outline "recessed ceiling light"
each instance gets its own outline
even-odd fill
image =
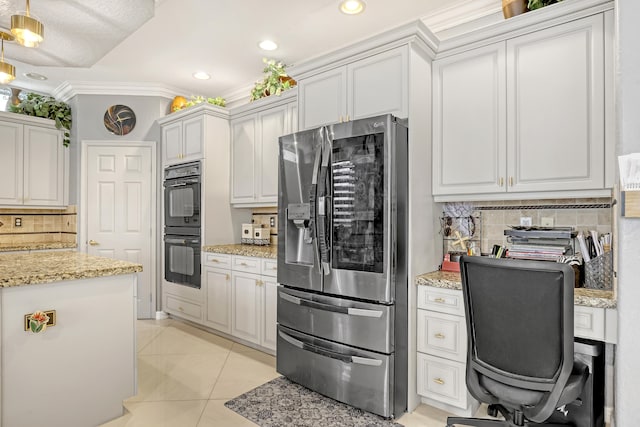
[[[48,79],[47,76],[38,73],[32,72],[22,74],[26,77],[31,79],[43,81]]]
[[[259,43],[259,47],[264,50],[269,51],[270,51],[274,50],[278,48],[278,45],[274,42],[270,40],[264,40]]]
[[[203,71],[199,71],[194,73],[193,72],[193,77],[200,80],[207,80],[211,78],[211,76],[207,73]]]
[[[347,14],[351,15],[358,14],[364,11],[365,7],[364,1],[360,0],[343,0],[340,4],[339,8],[341,12]]]

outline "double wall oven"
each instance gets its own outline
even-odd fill
[[[164,171],[164,208],[165,228],[164,232],[165,262],[165,281],[197,288],[201,287],[201,168],[200,161],[166,167]]]

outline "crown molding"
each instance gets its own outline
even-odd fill
[[[502,13],[502,9],[499,2],[495,0],[465,0],[438,10],[422,18],[425,25],[434,33],[438,33],[444,30],[489,16],[498,12]]]
[[[153,96],[171,99],[184,91],[178,88],[156,83],[128,82],[104,82],[82,81],[65,81],[56,88],[52,93],[53,97],[65,102],[77,95],[107,95],[130,96]]]
[[[221,107],[204,102],[194,106],[186,108],[159,118],[157,120],[158,124],[162,125],[197,115],[207,115],[229,120],[229,111],[225,107]]]

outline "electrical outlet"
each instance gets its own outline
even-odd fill
[[[554,218],[552,217],[542,217],[541,220],[541,226],[544,227],[553,227],[554,225]]]
[[[273,227],[271,228],[275,227],[275,217],[270,217],[270,227]]]
[[[523,226],[531,226],[532,224],[532,218],[530,217],[520,217],[520,225]]]
[[[21,227],[22,225],[22,218],[18,217],[16,217],[14,222],[14,226],[17,227]]]

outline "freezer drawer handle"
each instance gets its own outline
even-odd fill
[[[338,360],[346,363],[350,363],[371,366],[381,366],[384,361],[377,359],[346,355],[325,349],[310,344],[304,343],[296,339],[281,331],[279,331],[279,335],[286,341],[298,348],[315,353],[316,354]]]
[[[325,304],[309,300],[303,299],[284,293],[280,293],[281,298],[297,305],[305,306],[322,310],[341,313],[354,316],[379,318],[382,316],[383,312],[379,310],[373,310],[353,308],[334,306],[329,304]]]

